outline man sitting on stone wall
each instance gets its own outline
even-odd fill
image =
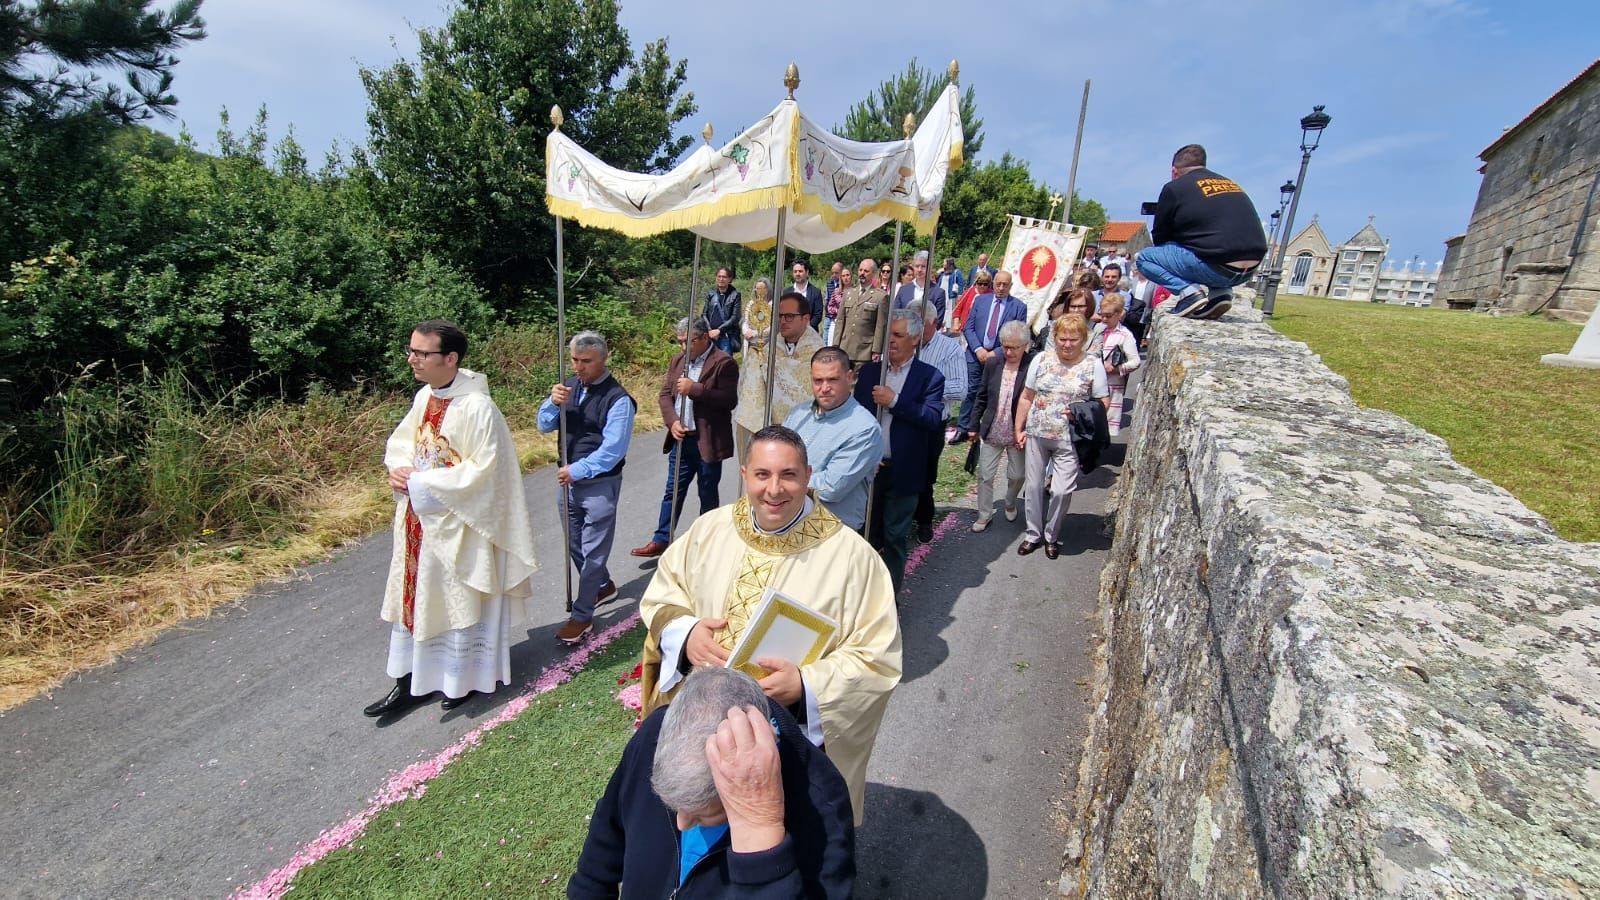
[[[1267,253],[1267,244],[1260,218],[1249,198],[1237,183],[1206,168],[1206,152],[1200,145],[1192,144],[1180,148],[1172,159],[1171,180],[1161,190],[1154,219],[1153,238],[1156,244],[1139,252],[1139,269],[1151,280],[1176,294],[1172,312],[1183,317],[1217,319],[1231,307],[1231,288],[1248,280]]]

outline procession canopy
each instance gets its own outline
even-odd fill
[[[632,237],[645,237],[685,228],[707,239],[762,249],[774,246],[780,209],[788,209],[785,244],[812,254],[834,251],[864,237],[884,223],[899,220],[927,232],[937,223],[947,175],[963,163],[963,135],[958,90],[953,77],[924,121],[907,140],[866,144],[837,136],[806,118],[791,94],[769,114],[719,148],[704,144],[668,173],[656,175],[627,172],[605,164],[558,129],[547,140],[547,204],[552,213],[586,226],[608,228]]]

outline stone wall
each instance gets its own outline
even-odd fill
[[[1565,272],[1575,231],[1600,165],[1600,68],[1594,68],[1563,90],[1563,96],[1503,142],[1485,151],[1482,183],[1465,240],[1441,280],[1439,295],[1448,305],[1526,311],[1550,300],[1556,283],[1544,277],[1552,265]],[[1586,253],[1576,259],[1573,274],[1561,290],[1572,295],[1551,305],[1577,312],[1592,309],[1600,286],[1600,253]],[[1600,225],[1599,205],[1590,211],[1589,231]]]
[[[1136,430],[1116,501],[1114,543],[1102,576],[1100,633],[1090,732],[1082,759],[1061,889],[1065,895],[1095,898],[1600,897],[1600,545],[1569,543],[1507,493],[1454,462],[1441,440],[1392,415],[1355,406],[1344,380],[1246,309],[1213,323],[1159,316],[1137,401]]]

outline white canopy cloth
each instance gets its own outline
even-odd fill
[[[807,253],[826,253],[852,243],[886,222],[900,220],[927,231],[937,223],[947,174],[962,164],[963,134],[957,86],[950,83],[909,140],[874,143],[855,142],[835,135],[807,120],[793,99],[784,100],[769,114],[718,150],[704,144],[671,171],[659,176],[627,172],[605,164],[557,129],[547,139],[547,205],[553,213],[583,225],[613,229],[631,237],[645,237],[684,227],[708,239],[763,249],[775,244],[779,209],[788,209],[784,243]]]

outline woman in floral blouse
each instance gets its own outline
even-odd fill
[[[1071,403],[1093,399],[1107,403],[1106,373],[1101,359],[1086,352],[1088,329],[1086,320],[1074,315],[1063,315],[1054,322],[1051,329],[1055,352],[1040,352],[1030,365],[1016,412],[1015,427],[1016,446],[1024,450],[1026,463],[1024,492],[1026,532],[1017,554],[1029,555],[1043,545],[1049,559],[1059,556],[1059,532],[1076,485],[1078,463],[1071,439]],[[1050,488],[1048,502],[1045,497],[1047,480]]]

